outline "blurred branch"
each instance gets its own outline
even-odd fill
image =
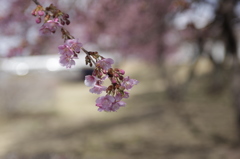
[[[42,5],[36,0],[31,0],[37,5]]]

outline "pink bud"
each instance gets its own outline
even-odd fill
[[[118,82],[117,81],[115,78],[111,78],[113,79],[111,80],[113,84]]]
[[[38,10],[38,15],[41,16],[45,15],[44,14],[44,11],[40,10],[39,12]]]
[[[36,13],[36,9],[35,9],[30,13],[34,16],[38,15]]]
[[[123,75],[125,74],[125,71],[123,69],[119,69],[119,73]]]
[[[70,21],[68,20],[66,20],[66,24],[69,25],[70,23]]]
[[[35,19],[37,20],[35,20],[37,24],[41,23],[41,18],[39,17],[37,18]]]
[[[64,15],[66,16],[64,17],[69,18],[69,15],[67,14]]]
[[[116,73],[114,73],[114,77],[118,77],[120,76]]]
[[[69,16],[68,14],[63,14],[63,16],[62,16],[64,20],[66,20],[70,17]]]
[[[61,25],[65,25],[65,22],[61,20]]]

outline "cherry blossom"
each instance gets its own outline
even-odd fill
[[[107,95],[106,96],[102,96],[98,98],[97,98],[96,102],[96,106],[99,107],[98,111],[104,111],[102,110],[107,111],[111,111],[111,108],[114,102],[115,102],[115,98],[113,96]]]
[[[71,56],[74,54],[72,50],[71,50],[69,46],[65,45],[62,45],[58,46],[59,53],[62,55]]]
[[[96,64],[97,66],[107,71],[107,70],[111,68],[111,66],[114,62],[114,60],[110,58],[104,58],[106,59],[99,60]]]
[[[101,91],[106,91],[107,87],[105,86],[98,85],[94,85],[94,87],[90,89],[90,91],[91,93],[100,94],[103,92]]]
[[[70,39],[66,41],[66,45],[67,45],[72,48],[75,52],[80,53],[80,50],[83,45],[81,44],[83,43],[78,42],[78,39]]]
[[[116,111],[121,107],[123,107],[127,104],[125,102],[121,101],[113,103],[112,108],[111,106],[111,111]]]
[[[75,62],[71,56],[60,56],[60,60],[59,61],[62,66],[66,66],[66,68],[71,68],[74,64],[75,66]]]
[[[44,23],[40,29],[40,33],[43,35],[49,35],[56,32],[57,28],[62,26],[59,22],[58,18],[56,18],[52,20],[49,20],[45,23]]]
[[[122,85],[123,86],[128,90],[130,90],[133,86],[138,84],[139,82],[138,81],[134,79],[130,79],[130,77],[128,76],[124,78]]]
[[[99,79],[100,78],[95,77],[97,76],[90,75],[86,75],[88,76],[85,76],[84,84],[89,87],[93,87]]]

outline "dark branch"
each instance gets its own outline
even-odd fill
[[[42,5],[36,0],[31,0],[37,5]]]

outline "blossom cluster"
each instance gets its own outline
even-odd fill
[[[40,30],[40,34],[43,35],[47,35],[54,34],[59,26],[60,27],[61,27],[66,24],[68,25],[70,24],[69,15],[65,13],[62,12],[58,9],[52,4],[50,6],[45,8],[45,10],[41,5],[37,5],[37,7],[32,11],[32,15],[37,17],[35,21],[36,21],[37,24],[41,23],[42,19],[43,16],[44,18],[44,23],[41,27]]]
[[[99,111],[107,111],[105,112],[117,111],[120,107],[124,107],[126,104],[125,102],[121,101],[123,98],[128,98],[130,93],[125,90],[130,90],[134,85],[138,84],[138,81],[134,79],[130,79],[130,77],[129,76],[125,77],[122,76],[126,73],[125,72],[124,70],[115,68],[115,69],[112,68],[112,64],[114,63],[113,59],[109,58],[105,58],[101,59],[96,62],[96,67],[92,74],[93,75],[89,75],[85,76],[85,80],[84,82],[86,86],[91,87],[90,91],[91,93],[100,94],[105,90],[107,94],[96,99],[96,107],[97,105]],[[108,78],[111,82],[111,85],[107,87],[102,85],[104,80]]]
[[[125,98],[129,98],[129,91],[134,85],[138,84],[138,81],[129,77],[130,76],[124,77],[125,71],[121,69],[113,68],[114,60],[110,58],[105,58],[98,54],[98,52],[91,52],[84,49],[82,44],[76,39],[63,27],[65,24],[70,25],[69,15],[64,13],[51,4],[49,7],[44,8],[35,0],[34,1],[38,6],[32,11],[32,15],[37,16],[36,23],[41,23],[41,19],[44,15],[44,22],[40,29],[40,33],[43,35],[50,35],[55,33],[58,28],[60,28],[62,33],[62,37],[64,40],[64,44],[58,46],[58,50],[60,55],[59,63],[67,68],[71,68],[75,63],[74,59],[78,59],[78,55],[81,50],[86,54],[85,60],[86,64],[91,67],[96,66],[92,74],[93,75],[87,75],[84,82],[86,86],[91,87],[90,91],[91,93],[100,94],[103,92],[107,92],[105,96],[101,96],[96,99],[96,105],[99,111],[104,111],[108,112],[117,111],[121,107],[123,107],[127,104],[121,100]],[[111,83],[108,87],[102,85],[106,79],[109,79]]]
[[[80,52],[80,48],[81,50],[82,44],[76,39],[71,39],[67,40],[63,45],[58,46],[60,56],[60,60],[59,61],[61,65],[66,67],[67,68],[71,68],[72,65],[75,65],[75,63],[74,59],[78,59],[78,55]]]

